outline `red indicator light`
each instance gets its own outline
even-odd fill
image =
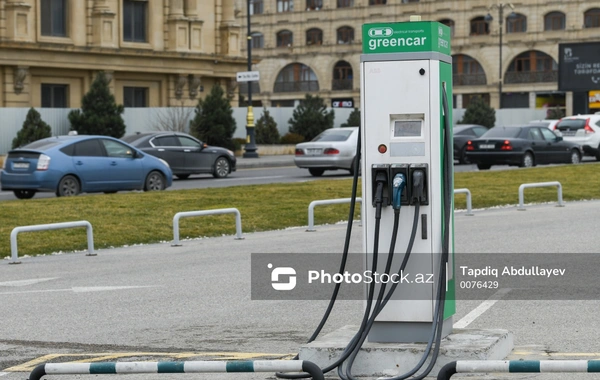
[[[387,152],[387,146],[384,144],[380,144],[378,147],[378,149],[379,153],[383,154]]]

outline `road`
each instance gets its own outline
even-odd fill
[[[301,169],[294,166],[287,167],[257,168],[241,169],[233,173],[229,177],[222,179],[215,179],[211,174],[203,175],[194,175],[185,180],[174,179],[173,184],[168,190],[194,189],[207,188],[216,188],[234,186],[267,184],[272,183],[289,183],[328,179],[347,179],[351,178],[348,171],[343,170],[331,171],[326,171],[322,177],[314,177],[310,175],[306,169]],[[456,164],[454,167],[455,172],[463,172],[478,171],[476,165],[460,165]],[[8,191],[0,191],[0,201],[12,200],[16,199],[13,193]],[[503,165],[492,166],[491,170],[510,170],[519,168]],[[34,198],[50,198],[55,197],[54,193],[37,193]],[[596,162],[596,160],[590,157],[585,157],[583,162]]]

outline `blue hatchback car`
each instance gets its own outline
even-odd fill
[[[81,135],[52,137],[39,140],[9,152],[0,175],[1,189],[5,191],[13,191],[18,199],[30,199],[38,192],[55,192],[57,196],[73,196],[83,192],[99,192],[112,193],[123,190],[163,190],[172,185],[172,171],[165,161],[144,153],[118,139],[106,136],[92,136]]]

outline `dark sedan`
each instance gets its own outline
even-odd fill
[[[460,164],[468,164],[470,163],[466,155],[466,147],[467,141],[474,139],[479,137],[489,130],[485,126],[474,124],[456,124],[453,129],[453,139],[454,155],[454,159],[459,161]]]
[[[206,173],[211,174],[216,178],[223,178],[228,176],[232,172],[236,170],[236,159],[232,151],[224,148],[210,146],[187,134],[178,132],[156,132],[152,133],[144,133],[125,136],[122,140],[143,151],[149,154],[160,158],[166,161],[175,175],[181,179],[185,179],[194,174],[201,174]]]
[[[481,170],[489,169],[493,165],[510,165],[524,167],[531,167],[538,164],[567,163],[577,164],[581,161],[582,153],[579,145],[565,141],[547,128],[533,125],[526,126],[494,127],[477,139],[468,140],[466,150],[467,158]]]

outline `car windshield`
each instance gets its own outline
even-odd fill
[[[513,138],[518,136],[521,130],[521,127],[494,127],[482,135],[480,138]]]
[[[142,138],[143,137],[147,135],[145,134],[135,134],[131,135],[128,135],[121,138],[120,139],[125,142],[129,143],[133,143],[132,142]]]
[[[323,142],[346,141],[351,134],[352,134],[352,130],[328,130],[323,132],[317,136],[311,141],[315,142],[318,141]]]
[[[19,148],[20,149],[34,150],[43,151],[60,144],[62,142],[55,140],[49,140],[43,139],[45,140],[39,140],[26,145]]]

